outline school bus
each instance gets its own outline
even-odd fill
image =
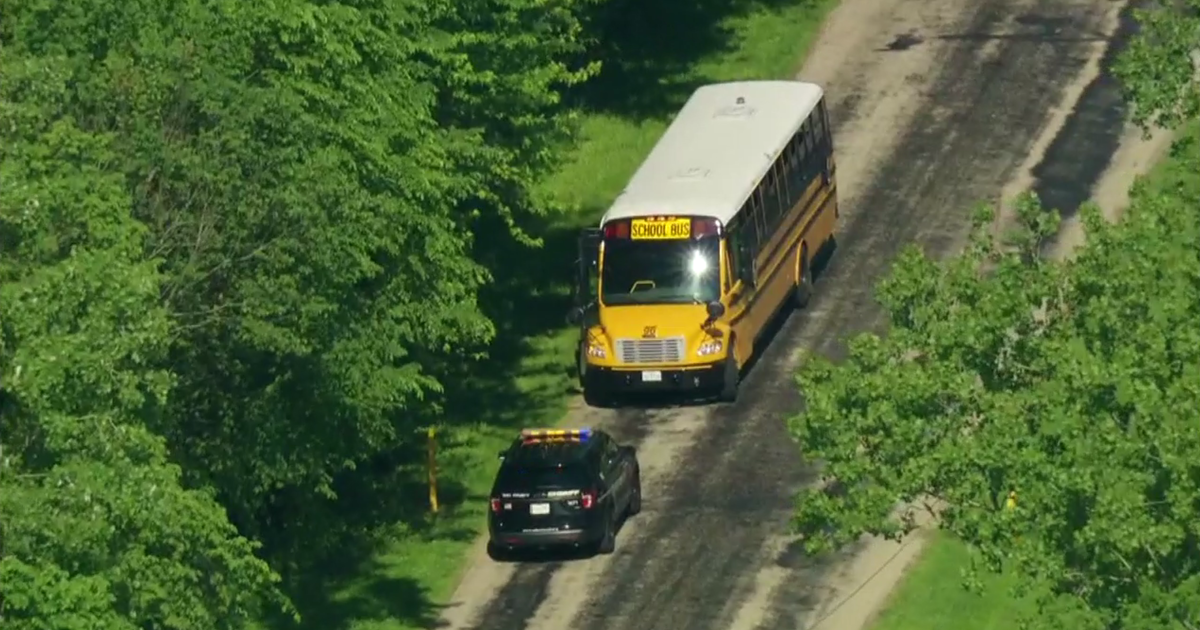
[[[599,226],[581,234],[576,301],[568,319],[581,327],[577,361],[586,403],[605,407],[626,392],[676,389],[732,403],[737,397],[739,381],[772,319],[786,306],[805,307],[813,291],[813,265],[833,243],[838,213],[833,145],[823,89],[815,84],[795,81],[754,81],[714,84],[698,88],[602,218]]]

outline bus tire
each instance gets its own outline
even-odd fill
[[[583,385],[583,397],[584,401],[588,406],[596,408],[608,408],[612,406],[610,397],[604,393],[598,391],[596,387],[589,387],[585,382]]]
[[[803,309],[807,307],[811,300],[813,289],[813,275],[812,270],[813,264],[808,255],[807,245],[805,243],[801,248],[798,262],[799,270],[799,277],[796,285],[794,289],[793,298],[794,304],[797,309]]]
[[[577,347],[575,352],[577,376],[578,376],[578,383],[581,390],[585,390],[587,386],[588,376],[588,363],[585,357],[585,347],[583,341]]]
[[[724,372],[719,397],[720,402],[728,403],[732,403],[736,402],[738,395],[740,375],[737,358],[735,341],[731,339],[730,351],[726,359],[723,371]]]
[[[575,360],[578,385],[582,391],[585,387],[585,380],[586,366],[583,357],[583,346],[581,345],[575,349]]]

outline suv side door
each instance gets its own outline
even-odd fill
[[[619,447],[611,437],[606,435],[602,438],[598,452],[600,459],[600,467],[602,479],[612,497],[614,510],[620,510],[627,504],[631,488],[629,467]]]

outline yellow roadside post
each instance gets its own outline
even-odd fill
[[[1017,494],[1015,490],[1010,490],[1005,502],[1005,509],[1008,511],[1013,511],[1017,506]],[[1016,544],[1020,544],[1022,538],[1018,535],[1014,537],[1014,541]]]
[[[428,474],[429,496],[430,509],[432,513],[438,513],[439,508],[438,503],[436,473],[437,475],[436,454],[436,428],[431,427],[427,430]]]

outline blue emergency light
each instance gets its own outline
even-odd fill
[[[578,429],[522,429],[521,434],[522,440],[527,443],[533,443],[547,441],[576,441],[582,443],[587,442],[593,433],[591,428],[582,428]]]

